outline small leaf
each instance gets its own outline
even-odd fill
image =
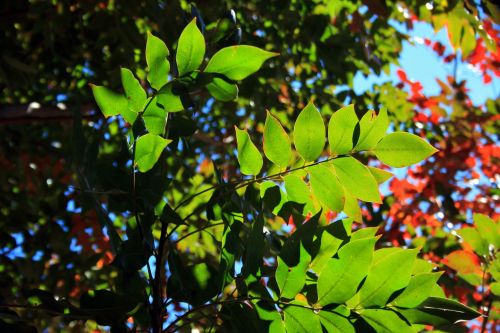
[[[167,112],[176,112],[184,110],[184,107],[180,96],[175,94],[172,90],[173,82],[171,82],[166,85],[162,87],[159,91],[157,95],[157,103],[164,107]]]
[[[299,301],[294,301],[284,309],[284,320],[285,326],[287,333],[301,333],[322,332],[320,321],[320,317],[311,309],[307,308],[307,303],[297,302]]]
[[[442,273],[442,272],[438,273],[429,273],[419,274],[411,277],[410,281],[408,285],[401,294],[396,297],[391,303],[399,307],[412,308],[417,306],[424,301],[429,297],[432,296],[433,289]]]
[[[142,112],[146,102],[147,96],[145,91],[139,82],[131,71],[125,68],[121,68],[121,79],[125,95],[128,101],[128,109],[133,112],[136,113]]]
[[[216,99],[222,101],[232,101],[238,98],[238,87],[236,84],[227,82],[227,81],[221,78],[214,77],[211,82],[206,85],[206,87],[210,94]]]
[[[322,116],[311,101],[300,113],[295,123],[293,137],[294,135],[294,143],[298,153],[306,161],[313,161],[321,155],[325,144],[325,128]]]
[[[247,130],[240,130],[239,128],[235,127],[237,141],[238,161],[240,165],[240,169],[242,174],[249,175],[255,175],[259,174],[261,169],[263,165],[263,160],[261,154],[251,140]]]
[[[385,170],[369,166],[367,166],[372,175],[379,185],[385,182],[392,177],[393,177],[393,174],[392,173]]]
[[[338,250],[338,255],[339,259],[330,259],[325,266],[319,275],[317,284],[318,294],[318,304],[324,306],[330,304],[342,304],[356,294],[359,285],[366,275],[369,269],[373,256],[374,248],[377,238],[373,237],[349,242]]]
[[[344,191],[342,186],[337,178],[331,169],[323,165],[316,165],[308,169],[310,176],[310,183],[313,193],[322,204],[333,211],[338,212],[342,211],[344,204]]]
[[[204,58],[206,46],[205,45],[205,40],[196,23],[196,18],[194,18],[183,30],[179,38],[176,54],[176,59],[179,76],[182,76],[199,68]]]
[[[145,110],[143,116],[143,118],[146,128],[150,133],[158,135],[164,135],[165,128],[167,121],[167,112],[161,105],[157,104],[157,96],[155,96]]]
[[[436,149],[427,142],[416,135],[404,132],[395,132],[388,135],[381,140],[373,150],[378,159],[389,166],[396,167],[405,167],[419,162],[437,152],[439,150]]]
[[[330,151],[332,155],[347,154],[353,147],[353,138],[354,130],[358,121],[358,119],[354,109],[354,105],[352,104],[340,109],[334,113],[330,119],[328,127],[328,139],[330,146]]]
[[[281,257],[278,257],[278,266],[276,270],[275,276],[277,284],[280,290],[280,296],[283,298],[292,299],[303,289],[306,279],[306,274],[310,261],[310,257],[302,245],[300,245],[300,255],[298,265],[290,267]]]
[[[279,122],[274,116],[267,112],[263,137],[263,146],[266,157],[273,163],[282,168],[286,168],[289,164],[292,154],[290,140],[287,134]]]
[[[351,156],[334,159],[332,162],[340,182],[346,189],[349,192],[357,198],[369,202],[382,203],[378,189],[378,185],[368,168],[356,159]]]
[[[370,149],[376,146],[379,141],[384,137],[386,132],[389,125],[389,121],[386,108],[382,108],[377,116],[374,111],[368,111],[362,118],[359,123],[360,127],[360,135],[358,141],[355,148],[357,151],[366,150]]]
[[[243,45],[237,45],[235,46],[226,47],[220,50],[210,59],[204,72],[211,73],[216,73],[225,75],[229,80],[241,80],[257,71],[267,59],[279,55],[278,53],[268,52],[253,46]]]
[[[92,91],[97,104],[104,116],[108,117],[117,115],[128,108],[128,103],[126,97],[121,94],[115,92],[103,86],[98,86],[91,84]]]
[[[154,89],[158,90],[167,83],[168,79],[168,75],[170,70],[170,64],[167,58],[169,55],[169,51],[167,47],[163,41],[159,38],[155,36],[148,32],[147,36],[146,51],[146,60],[149,70],[147,78],[150,84]]]
[[[378,333],[389,333],[393,332],[404,333],[410,333],[414,332],[408,324],[402,319],[393,311],[380,309],[364,309],[360,314],[363,319]]]
[[[165,139],[160,136],[148,133],[138,138],[136,142],[135,155],[135,163],[137,164],[139,171],[144,172],[148,171],[155,165],[161,154],[163,150],[172,140]]]
[[[375,260],[362,287],[359,292],[360,300],[360,304],[365,308],[373,306],[385,306],[390,296],[396,291],[408,286],[410,279],[413,265],[415,261],[418,250],[414,250],[402,250],[390,253],[382,257],[378,262]]]

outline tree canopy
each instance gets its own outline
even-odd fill
[[[4,1],[0,6],[0,132],[4,138],[0,153],[2,195],[0,199],[0,328],[5,331],[26,332],[48,329],[59,331],[166,332],[202,331],[341,332],[496,331],[500,321],[499,132],[498,96],[474,103],[469,80],[460,74],[462,68],[474,68],[486,87],[500,83],[500,8],[492,1],[279,0],[275,1],[90,1]],[[399,65],[405,46],[417,43],[427,48],[450,74],[436,79],[439,91],[431,95]],[[447,43],[431,35],[417,41],[410,33],[419,23],[447,33]],[[359,76],[367,79],[359,90]],[[383,78],[371,85],[371,77]]]

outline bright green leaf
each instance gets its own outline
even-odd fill
[[[170,64],[167,58],[169,55],[169,51],[167,47],[163,41],[159,38],[155,36],[148,32],[147,38],[146,49],[146,60],[149,70],[147,78],[150,84],[154,89],[158,90],[167,83],[168,79],[168,75],[170,70]]]
[[[319,157],[323,150],[325,143],[325,127],[321,115],[313,103],[310,102],[300,113],[295,123],[293,137],[294,135],[294,144],[300,156],[306,161],[313,161]]]
[[[302,245],[300,245],[300,255],[298,265],[290,267],[281,257],[278,257],[278,266],[276,270],[275,276],[277,284],[280,290],[280,296],[283,298],[292,299],[303,289],[306,279],[306,274],[310,261],[310,257]]]
[[[361,200],[369,202],[382,203],[378,189],[378,185],[368,168],[356,159],[351,156],[334,159],[332,162],[340,182],[346,189],[346,190],[357,198]]]
[[[347,191],[345,191],[345,201],[343,210],[346,215],[354,220],[355,222],[362,223],[362,212],[357,199],[351,194]]]
[[[146,102],[147,98],[146,92],[137,79],[131,71],[125,68],[121,68],[121,79],[125,95],[128,101],[128,109],[133,112],[137,113],[142,112]]]
[[[103,86],[98,86],[91,84],[92,91],[97,104],[104,116],[108,117],[117,115],[128,108],[128,103],[126,97],[123,95],[115,92]]]
[[[237,45],[235,46],[226,47],[220,50],[210,59],[204,72],[211,73],[216,73],[225,75],[229,80],[241,80],[257,71],[263,64],[266,60],[280,54],[265,51],[256,47],[247,45]]]
[[[481,255],[487,255],[489,251],[488,247],[489,247],[488,241],[483,237],[481,235],[476,228],[466,227],[462,229],[456,231],[462,237],[464,241],[470,245],[475,252]]]
[[[158,135],[164,135],[165,128],[167,121],[167,112],[161,105],[157,104],[157,96],[155,96],[150,102],[143,114],[143,118],[146,128],[150,133]]]
[[[367,166],[372,175],[379,185],[385,182],[392,177],[393,177],[393,174],[392,173],[385,170],[369,166]]]
[[[284,177],[284,184],[288,199],[288,200],[293,201],[299,203],[307,203],[310,199],[310,190],[309,188],[302,178],[293,174],[291,174]]]
[[[321,332],[322,330],[320,322],[320,317],[312,309],[306,308],[307,304],[295,301],[288,306],[284,309],[284,320],[285,326],[287,333],[304,333]]]
[[[238,96],[238,87],[236,84],[230,83],[221,78],[214,77],[211,82],[206,85],[206,87],[210,94],[216,99],[222,101],[231,101],[235,100]]]
[[[263,137],[263,144],[264,152],[268,159],[279,167],[284,168],[288,166],[291,159],[292,153],[290,141],[288,134],[285,131],[278,120],[268,112],[266,118]]]
[[[442,273],[431,273],[419,274],[411,277],[410,281],[408,285],[401,294],[396,297],[391,303],[399,307],[412,308],[417,306],[424,301],[429,297],[432,296],[433,289]]]
[[[395,132],[388,135],[381,140],[373,150],[378,159],[389,166],[396,167],[405,167],[419,162],[437,152],[439,150],[436,149],[427,142],[416,135],[404,132]]]
[[[171,142],[171,140],[165,139],[160,136],[148,133],[138,138],[136,142],[135,155],[135,162],[137,165],[140,172],[145,172],[151,169],[157,161],[165,147]]]
[[[408,324],[400,317],[393,311],[381,309],[365,309],[360,314],[363,319],[378,333],[412,333],[414,332]]]
[[[328,139],[330,146],[330,151],[332,155],[347,154],[353,147],[353,138],[354,130],[358,121],[358,119],[354,109],[354,105],[352,104],[342,108],[335,112],[330,119],[328,126]]]
[[[310,176],[310,183],[313,193],[322,204],[333,211],[338,212],[342,211],[344,204],[344,191],[342,186],[332,170],[324,165],[316,165],[308,169]]]
[[[323,310],[318,313],[321,323],[324,327],[328,333],[354,333],[355,331],[354,327],[348,319],[333,312]]]
[[[359,123],[360,127],[360,135],[357,143],[355,149],[358,151],[364,150],[368,150],[376,146],[379,141],[385,136],[387,129],[389,125],[389,121],[386,108],[382,108],[377,116],[375,111],[368,111],[362,118]]]
[[[496,223],[489,217],[483,214],[474,214],[473,219],[476,227],[480,235],[492,245],[497,249],[500,249],[500,224]]]
[[[176,59],[178,71],[178,75],[182,76],[199,68],[204,58],[206,46],[205,45],[205,40],[196,23],[196,18],[194,18],[183,30],[179,38],[176,54]]]
[[[237,142],[238,159],[240,166],[241,173],[247,175],[255,175],[259,174],[261,169],[263,165],[263,161],[262,157],[260,153],[254,144],[251,140],[247,130],[240,130],[239,128],[235,127]]]
[[[171,82],[166,85],[162,87],[159,91],[157,95],[157,103],[164,107],[167,112],[176,112],[184,110],[183,104],[180,96],[176,94],[172,91],[173,83]]]

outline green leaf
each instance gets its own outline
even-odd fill
[[[378,117],[373,110],[367,112],[362,118],[359,123],[360,127],[360,135],[357,143],[355,149],[358,151],[364,150],[368,150],[376,146],[379,141],[384,137],[386,132],[389,125],[389,121],[386,108],[382,108],[380,111]]]
[[[242,174],[249,175],[255,175],[259,174],[261,169],[263,165],[263,160],[261,154],[251,140],[247,130],[241,130],[235,126],[236,135],[237,141],[238,161],[240,165],[240,169]]]
[[[330,151],[332,155],[337,155],[349,153],[353,147],[353,138],[354,130],[358,122],[358,119],[354,109],[354,105],[352,104],[340,109],[334,113],[330,119],[328,127],[328,139],[330,146]]]
[[[392,177],[393,177],[393,174],[392,173],[385,170],[369,166],[367,166],[372,175],[379,185],[385,182]]]
[[[138,138],[136,142],[135,155],[135,162],[138,167],[139,171],[144,172],[148,171],[155,165],[161,154],[163,150],[172,140],[165,139],[160,136],[148,133]]]
[[[349,156],[335,159],[332,162],[340,182],[345,188],[346,190],[357,198],[369,202],[382,203],[378,189],[378,185],[368,168],[356,159]]]
[[[378,159],[389,166],[396,167],[403,167],[418,163],[438,151],[427,142],[416,135],[404,132],[395,132],[388,135],[381,140],[373,150]]]
[[[270,58],[279,55],[278,53],[268,52],[253,46],[245,45],[238,45],[234,46],[226,47],[220,50],[210,59],[204,72],[211,73],[216,73],[225,75],[229,80],[241,80],[259,70],[265,61]]]
[[[310,256],[301,244],[300,247],[300,255],[298,264],[294,266],[290,266],[279,256],[277,260],[278,264],[275,275],[275,278],[280,291],[280,296],[283,298],[292,299],[301,291],[305,284],[306,278],[306,274],[310,261]]]
[[[417,306],[424,301],[429,297],[432,296],[433,289],[442,273],[443,272],[437,273],[429,273],[419,274],[411,277],[410,281],[408,285],[401,294],[396,297],[391,303],[399,307],[412,308]]]
[[[287,333],[303,333],[322,332],[322,330],[320,322],[320,318],[313,310],[308,308],[303,308],[308,304],[295,301],[290,303],[291,305],[287,306],[284,310],[284,320],[285,326]]]
[[[311,101],[300,113],[295,123],[293,137],[294,135],[294,144],[300,156],[306,161],[315,161],[321,154],[325,144],[325,128],[323,120],[319,112]]]
[[[496,223],[489,217],[483,214],[474,214],[473,219],[476,227],[480,235],[492,245],[497,249],[500,249],[500,224]]]
[[[328,333],[355,333],[354,326],[350,323],[348,319],[333,312],[323,310],[318,313],[321,323]]]
[[[364,309],[360,314],[363,319],[378,333],[392,333],[396,332],[401,333],[412,333],[414,332],[408,324],[402,319],[393,311],[380,309]]]
[[[356,294],[359,285],[366,275],[369,269],[373,256],[374,248],[377,238],[373,237],[349,242],[338,251],[338,255],[339,259],[330,259],[325,266],[319,275],[317,284],[318,296],[318,304],[323,306],[334,303],[337,304],[342,304]]]
[[[324,165],[316,165],[308,169],[310,176],[310,183],[313,193],[322,204],[333,211],[338,212],[342,211],[344,204],[344,191],[342,186],[332,170]]]
[[[125,68],[121,68],[121,79],[125,95],[128,101],[128,110],[137,113],[142,112],[146,102],[147,96],[145,91],[139,82],[131,71]]]
[[[415,308],[406,310],[400,310],[404,317],[408,319],[411,323],[420,324],[429,324],[433,325],[452,324],[460,320],[471,320],[480,316],[480,313],[456,301],[450,299],[434,297],[430,297]]]
[[[164,135],[165,128],[167,121],[167,112],[161,105],[157,104],[157,96],[155,96],[145,110],[143,116],[143,118],[146,128],[150,133],[158,135]]]
[[[176,94],[172,91],[173,86],[173,82],[171,82],[166,85],[162,87],[159,91],[157,95],[157,103],[164,107],[167,112],[176,112],[184,110],[184,107],[180,96]]]
[[[178,75],[182,76],[199,68],[204,58],[206,46],[205,45],[205,40],[196,23],[196,18],[194,18],[183,30],[179,38],[176,54],[176,59],[178,71]]]
[[[470,245],[475,252],[481,255],[487,255],[489,252],[488,246],[489,247],[488,241],[483,238],[476,228],[468,227],[456,231],[462,237],[464,241]]]
[[[284,184],[288,199],[288,200],[293,201],[299,203],[307,203],[310,199],[310,189],[301,177],[293,174],[291,174],[284,177]]]
[[[210,94],[216,99],[222,101],[232,101],[238,98],[238,87],[236,84],[230,83],[225,80],[221,78],[214,77],[211,82],[206,85],[206,87]]]
[[[128,103],[126,97],[121,94],[115,92],[103,86],[98,86],[91,84],[91,88],[95,99],[98,106],[103,114],[106,118],[108,117],[117,115],[128,108]]]
[[[264,129],[263,144],[264,152],[268,159],[279,167],[284,168],[288,166],[292,156],[291,144],[288,135],[283,128],[278,120],[268,112],[267,113]]]
[[[352,195],[348,192],[346,190],[345,195],[345,201],[343,210],[346,215],[354,220],[355,222],[362,223],[362,212],[357,199]]]
[[[150,84],[154,89],[158,90],[167,83],[168,79],[168,75],[170,70],[170,64],[167,58],[169,55],[169,51],[167,47],[163,41],[159,38],[155,36],[148,32],[147,36],[146,51],[146,60],[149,70],[147,78]]]
[[[362,287],[359,292],[360,298],[360,304],[365,308],[373,306],[385,306],[390,296],[396,291],[408,286],[410,279],[413,266],[418,250],[413,250],[403,250],[390,253],[377,262],[375,260]]]

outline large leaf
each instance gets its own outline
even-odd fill
[[[263,165],[263,160],[261,154],[251,140],[247,130],[240,130],[239,128],[235,127],[237,142],[238,159],[240,166],[241,173],[248,175],[258,175]]]
[[[225,47],[217,52],[209,61],[204,71],[208,73],[216,73],[224,75],[231,80],[241,80],[252,74],[258,70],[266,60],[280,54],[265,51],[256,47],[245,45],[237,45],[235,46]]]
[[[376,146],[373,151],[379,160],[388,165],[394,167],[405,167],[419,162],[438,151],[426,141],[416,135],[404,132],[394,132],[383,138]]]
[[[160,136],[148,133],[138,138],[136,142],[135,155],[135,163],[137,164],[139,171],[144,172],[149,170],[155,165],[163,150],[172,140],[165,139]]]
[[[301,177],[294,174],[288,174],[284,179],[284,184],[288,199],[288,200],[293,201],[299,203],[307,203],[310,199],[310,189]]]
[[[373,256],[374,248],[377,238],[373,237],[349,242],[340,249],[338,253],[338,259],[330,259],[325,266],[319,275],[317,284],[318,294],[318,304],[323,306],[334,303],[337,304],[342,304],[356,294],[357,288],[368,272]]]
[[[150,102],[147,106],[144,112],[143,117],[144,122],[147,129],[150,133],[158,135],[164,135],[165,128],[167,121],[167,112],[161,105],[157,104],[157,96],[155,96]]]
[[[284,320],[285,326],[287,333],[301,333],[322,332],[319,315],[314,312],[313,309],[307,308],[307,304],[295,301],[288,306],[284,309]]]
[[[391,303],[399,307],[411,308],[415,307],[424,301],[429,297],[432,296],[434,286],[436,286],[438,280],[442,273],[425,273],[412,276],[408,285],[401,294],[396,297]]]
[[[98,86],[91,84],[92,91],[97,104],[99,108],[105,117],[108,117],[117,115],[128,108],[128,103],[126,97],[123,95],[115,92],[103,86]]]
[[[303,289],[306,279],[306,274],[310,261],[310,257],[302,245],[300,245],[300,255],[298,264],[294,266],[290,266],[279,256],[277,260],[278,264],[275,275],[276,281],[280,291],[280,296],[283,298],[292,299]]]
[[[238,96],[238,87],[236,84],[228,82],[221,78],[214,77],[211,82],[206,85],[206,87],[210,94],[216,99],[222,101],[230,101],[235,100]]]
[[[382,108],[377,116],[374,111],[368,111],[362,118],[359,123],[360,127],[360,135],[357,143],[355,149],[358,151],[371,149],[384,137],[386,132],[389,125],[389,121],[386,108]]]
[[[369,202],[382,203],[378,189],[378,185],[368,168],[356,159],[349,156],[335,159],[332,162],[340,182],[346,189],[349,192],[357,198]]]
[[[162,87],[159,91],[157,95],[157,103],[161,105],[167,112],[176,112],[184,110],[184,107],[180,95],[173,92],[173,82],[171,82],[166,85]]]
[[[331,169],[323,165],[316,165],[308,169],[310,176],[310,183],[313,193],[322,204],[333,211],[338,212],[342,211],[344,204],[344,191],[342,186],[337,178]]]
[[[300,156],[306,161],[313,161],[319,157],[323,150],[325,143],[325,127],[321,115],[313,103],[310,102],[300,113],[294,125],[294,132],[293,134],[295,147]]]
[[[332,155],[347,154],[353,147],[353,138],[354,130],[358,121],[358,119],[354,109],[354,105],[352,104],[340,109],[334,113],[330,119],[328,126],[328,139],[330,147],[330,151]]]
[[[128,109],[133,112],[136,113],[142,112],[145,105],[147,99],[147,95],[144,89],[131,71],[125,68],[121,68],[121,79],[125,95],[128,101]]]
[[[392,333],[396,332],[401,333],[412,333],[414,332],[408,324],[400,317],[394,312],[389,310],[379,309],[365,309],[360,314],[363,319],[378,333]]]
[[[451,324],[461,320],[471,320],[481,315],[480,313],[456,301],[448,299],[436,297],[430,297],[415,308],[406,310],[399,310],[411,323],[420,324],[430,324],[434,325]]]
[[[363,307],[380,306],[384,306],[394,292],[408,286],[410,279],[412,270],[418,250],[402,250],[389,253],[381,257],[377,262],[375,259],[373,264],[364,283],[359,292],[360,299],[360,303]]]
[[[285,131],[278,120],[268,112],[266,118],[263,137],[263,144],[264,152],[268,159],[279,167],[284,168],[288,166],[291,159],[292,154],[290,140],[287,133]]]
[[[354,333],[355,331],[354,326],[350,323],[348,319],[334,312],[323,310],[318,313],[321,323],[328,333]]]
[[[147,38],[146,49],[146,60],[149,70],[147,78],[150,84],[154,89],[158,90],[167,83],[169,71],[170,71],[170,64],[167,58],[169,55],[169,51],[167,47],[163,41],[159,38],[155,36],[148,32]]]
[[[180,77],[199,68],[204,58],[206,46],[205,45],[205,40],[196,23],[196,18],[194,18],[183,30],[179,38],[176,54],[176,58],[178,73]]]

